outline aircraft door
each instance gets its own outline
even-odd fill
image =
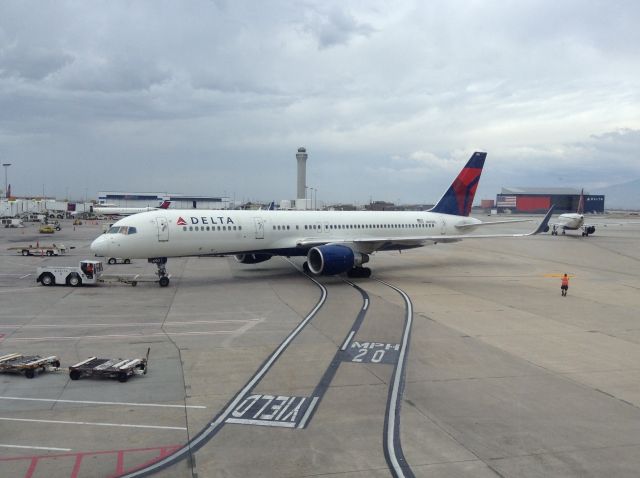
[[[260,218],[254,218],[255,230],[255,238],[258,239],[264,239],[264,219]]]
[[[444,218],[441,218],[440,220],[440,224],[441,232],[440,230],[441,235],[445,235],[446,233],[446,222]]]
[[[165,242],[169,240],[169,231],[168,222],[166,217],[157,217],[156,220],[158,232],[158,241]]]

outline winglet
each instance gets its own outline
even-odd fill
[[[531,233],[531,235],[535,235],[539,234],[543,232],[547,232],[549,228],[548,224],[552,215],[554,209],[554,205],[552,205],[541,222],[540,223],[534,232]]]

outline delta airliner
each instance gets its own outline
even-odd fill
[[[333,275],[345,273],[352,277],[370,277],[371,270],[362,266],[369,261],[370,255],[378,251],[407,249],[474,238],[523,237],[546,231],[553,207],[534,231],[524,234],[506,234],[478,235],[472,233],[480,227],[514,221],[483,222],[469,215],[486,156],[485,152],[475,152],[437,204],[428,211],[264,211],[242,210],[155,210],[132,215],[117,222],[104,234],[93,241],[91,249],[97,256],[139,258],[145,258],[157,264],[160,286],[169,285],[169,278],[165,266],[168,257],[216,255],[234,255],[241,264],[253,264],[265,261],[274,256],[306,256],[305,271],[315,275]]]

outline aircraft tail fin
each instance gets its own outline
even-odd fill
[[[465,166],[439,201],[430,211],[432,212],[463,216],[469,216],[479,181],[487,154],[486,152],[474,152]]]
[[[172,202],[168,200],[164,200],[160,206],[159,205],[159,209],[168,209],[171,203]]]
[[[584,214],[584,191],[582,188],[580,195],[579,201],[578,203],[577,214]]]
[[[267,209],[268,210],[272,211],[276,209],[275,202],[276,201],[272,201],[269,205]]]

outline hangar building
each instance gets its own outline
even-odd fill
[[[555,207],[555,213],[576,212],[578,207],[580,196],[580,191],[573,188],[502,188],[502,192],[496,196],[496,206],[498,212],[527,213],[545,213],[553,204]],[[604,195],[592,195],[584,194],[584,213],[604,213]]]
[[[224,209],[229,207],[229,197],[221,197],[198,196],[161,192],[129,192],[107,191],[100,191],[98,194],[98,203],[101,205],[110,205],[120,207],[156,207],[165,200],[171,200],[171,209]]]

